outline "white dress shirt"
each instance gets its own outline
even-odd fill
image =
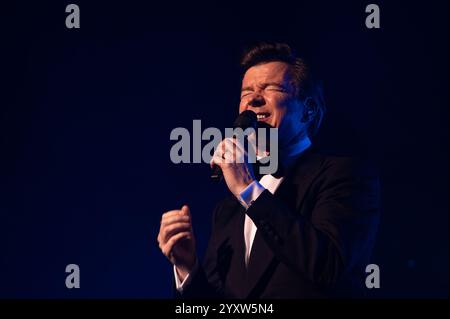
[[[251,205],[259,196],[266,189],[274,194],[285,177],[281,177],[277,178],[271,175],[265,175],[258,181],[254,181],[250,184],[241,192],[239,197],[237,198],[242,205],[247,210]],[[247,214],[245,214],[244,228],[245,252],[245,263],[247,266],[250,255],[253,242],[256,234],[257,228],[255,224]],[[297,157],[307,149],[312,144],[308,137],[305,138],[290,146],[281,153],[285,159],[293,159]],[[189,284],[192,274],[195,273],[198,267],[198,262],[196,262],[193,271],[181,282],[177,274],[175,265],[174,268],[174,272],[176,288],[179,292],[182,292],[184,287]]]

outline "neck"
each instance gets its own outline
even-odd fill
[[[301,153],[311,146],[311,142],[308,136],[304,132],[300,132],[300,133],[294,136],[284,147],[280,148],[279,153],[279,159],[284,167],[288,167],[292,165]]]

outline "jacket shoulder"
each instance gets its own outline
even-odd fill
[[[348,156],[322,155],[318,155],[322,161],[321,169],[321,173],[327,175],[331,177],[342,177],[346,176],[351,177],[378,177],[378,170],[373,162],[368,159]]]

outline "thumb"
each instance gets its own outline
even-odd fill
[[[189,216],[189,220],[191,224],[190,229],[191,233],[192,231],[192,218],[190,214],[190,210],[188,206],[189,205],[183,205],[181,209],[182,213],[188,216]],[[190,240],[192,235],[192,233],[189,237]]]
[[[190,210],[188,206],[189,205],[183,205],[181,209],[182,212],[190,216]]]

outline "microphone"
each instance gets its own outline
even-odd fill
[[[256,131],[257,125],[257,116],[255,112],[248,110],[246,110],[239,114],[237,118],[235,120],[233,124],[233,128],[236,129],[236,128],[240,128],[244,131],[248,128],[253,127]],[[223,178],[223,173],[221,169],[218,165],[214,164],[212,169],[211,178],[214,181],[220,182]]]

